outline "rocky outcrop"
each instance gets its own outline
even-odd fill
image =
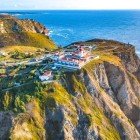
[[[121,108],[128,117],[133,121],[136,126],[138,125],[137,122],[139,122],[140,108],[140,100],[139,102],[140,94],[140,85],[136,78],[131,74],[129,72],[129,75],[126,74],[125,71],[121,71],[119,68],[109,64],[106,64],[106,70],[110,86],[114,93],[113,96],[116,100],[118,104],[119,104]],[[138,128],[139,130],[139,127]]]
[[[10,130],[11,128],[13,123],[14,115],[12,112],[7,112],[9,111],[5,112],[0,112],[0,139],[3,140],[8,139],[6,138],[10,137]]]
[[[25,32],[40,33],[48,36],[48,29],[46,29],[46,27],[38,22],[35,21],[30,19],[23,19],[25,20],[18,19],[15,17],[8,15],[0,15],[0,21],[1,21],[3,25],[3,30],[6,32],[4,32],[0,30],[0,33],[8,33],[21,32]]]
[[[49,38],[49,32],[47,28],[43,25],[38,22],[37,22],[33,20],[26,19],[22,20],[23,19],[18,19],[15,17],[3,15],[0,15],[0,48],[7,46],[29,46],[41,48],[45,48],[49,50],[53,48],[56,48],[56,46],[53,41]]]
[[[104,91],[102,93],[97,90],[100,90],[96,87],[99,87],[95,84],[93,84],[97,82],[96,81],[92,81],[91,82],[92,78],[91,76],[87,76],[90,78],[87,80],[87,77],[85,81],[89,81],[89,82],[87,85],[87,87],[89,88],[93,87],[93,89],[88,89],[90,93],[92,94],[94,98],[97,98],[96,101],[99,106],[103,109],[108,118],[110,118],[110,119],[120,134],[122,140],[123,139],[133,139],[135,136],[135,139],[139,139],[140,136],[137,130],[132,124],[128,122],[128,119],[125,115],[125,114],[129,116],[128,114],[132,111],[129,111],[132,109],[130,104],[130,100],[132,99],[128,99],[129,94],[123,84],[121,84],[124,79],[117,76],[117,69],[117,67],[115,72],[112,68],[112,72],[116,74],[110,77],[115,81],[109,81],[109,85],[108,82],[108,73],[105,73],[104,65],[100,65],[97,69],[95,69],[95,76],[98,80],[99,81],[98,83],[103,90],[104,88]],[[118,89],[118,87],[120,88],[118,92],[115,91],[110,85],[111,82],[111,85],[114,85],[114,89]],[[104,80],[102,79],[101,81],[101,74],[104,79]],[[100,72],[99,76],[96,71]],[[135,111],[138,113],[139,111],[140,110]],[[122,109],[124,111],[121,111],[121,107]],[[108,69],[110,68],[108,67],[107,67]],[[90,85],[89,87],[88,84]],[[116,115],[117,112],[117,117]],[[103,94],[105,95],[102,95]],[[122,104],[124,105],[121,105]]]

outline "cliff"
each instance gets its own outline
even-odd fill
[[[99,55],[99,59],[95,59],[86,65],[80,70],[69,72],[61,72],[59,79],[47,84],[36,81],[37,79],[30,77],[28,85],[12,88],[7,91],[1,90],[0,104],[1,108],[0,115],[0,139],[4,140],[8,139],[17,140],[27,140],[31,139],[36,140],[41,140],[45,139],[50,140],[119,140],[140,140],[140,61],[135,52],[135,48],[132,45],[110,40],[96,39],[84,42],[78,42],[73,44],[80,44],[96,46],[95,50],[92,51],[93,55]],[[22,78],[21,74],[19,79],[9,78],[11,79],[0,79],[0,88],[7,86],[6,81],[9,85],[16,81],[26,81],[26,77],[30,76],[24,74]],[[30,81],[34,80],[34,82]]]
[[[39,48],[45,48],[49,50],[52,49],[56,48],[56,46],[53,41],[49,38],[48,34],[49,32],[44,25],[40,24],[40,23],[33,20],[26,19],[22,20],[23,19],[18,19],[15,17],[8,15],[0,15],[0,48],[7,46],[31,46]]]

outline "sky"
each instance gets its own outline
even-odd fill
[[[87,9],[85,10],[94,9],[92,10],[97,9],[140,9],[140,0],[0,0],[0,10],[23,10],[28,9],[26,10],[41,9],[47,10],[54,9],[74,9]]]

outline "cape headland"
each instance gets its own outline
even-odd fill
[[[50,38],[48,35],[48,29],[36,21],[27,19],[23,20],[7,15],[1,15],[0,18],[0,97],[0,139],[25,140],[33,139],[34,140],[57,140],[92,140],[140,140],[140,60],[135,51],[135,46],[112,40],[97,39],[81,42],[76,42],[60,49]]]

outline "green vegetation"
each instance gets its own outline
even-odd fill
[[[22,32],[18,33],[9,33],[1,35],[0,36],[0,42],[4,42],[5,46],[30,46],[40,48],[44,48],[48,50],[52,50],[57,48],[56,46],[50,38],[42,34],[37,33],[25,32]]]
[[[22,112],[25,112],[26,111],[24,102],[21,100],[19,96],[17,96],[15,100],[15,106],[14,111],[18,111],[18,110]]]
[[[2,48],[0,48],[1,51],[8,53],[8,54],[12,52],[17,51],[21,53],[34,53],[38,51],[45,51],[43,50],[35,47],[29,46],[6,46]]]
[[[0,68],[0,74],[5,74],[6,73],[6,69],[2,68]]]
[[[46,92],[47,94],[47,98],[46,103],[48,108],[53,109],[54,109],[56,103],[63,106],[66,110],[67,109],[70,114],[68,115],[70,116],[67,116],[70,121],[75,125],[79,122],[77,122],[78,120],[76,119],[77,117],[76,109],[72,102],[72,96],[69,94],[68,93],[64,88],[65,87],[61,87],[63,86],[57,83],[52,83],[48,85],[47,86]]]
[[[3,97],[2,102],[4,109],[4,110],[8,110],[11,105],[12,97],[10,93],[6,92]]]
[[[39,101],[37,100],[39,99],[33,99],[29,102],[31,103],[28,103],[27,108],[28,108],[28,112],[22,113],[17,116],[15,120],[15,124],[12,128],[11,130],[11,134],[10,139],[15,140],[19,140],[19,139],[23,140],[32,139],[34,140],[43,139],[45,138],[45,131],[43,126],[44,126],[43,116]]]
[[[33,58],[35,56],[32,54],[28,54],[22,53],[18,51],[13,52],[11,53],[11,57],[15,59],[20,59]]]

